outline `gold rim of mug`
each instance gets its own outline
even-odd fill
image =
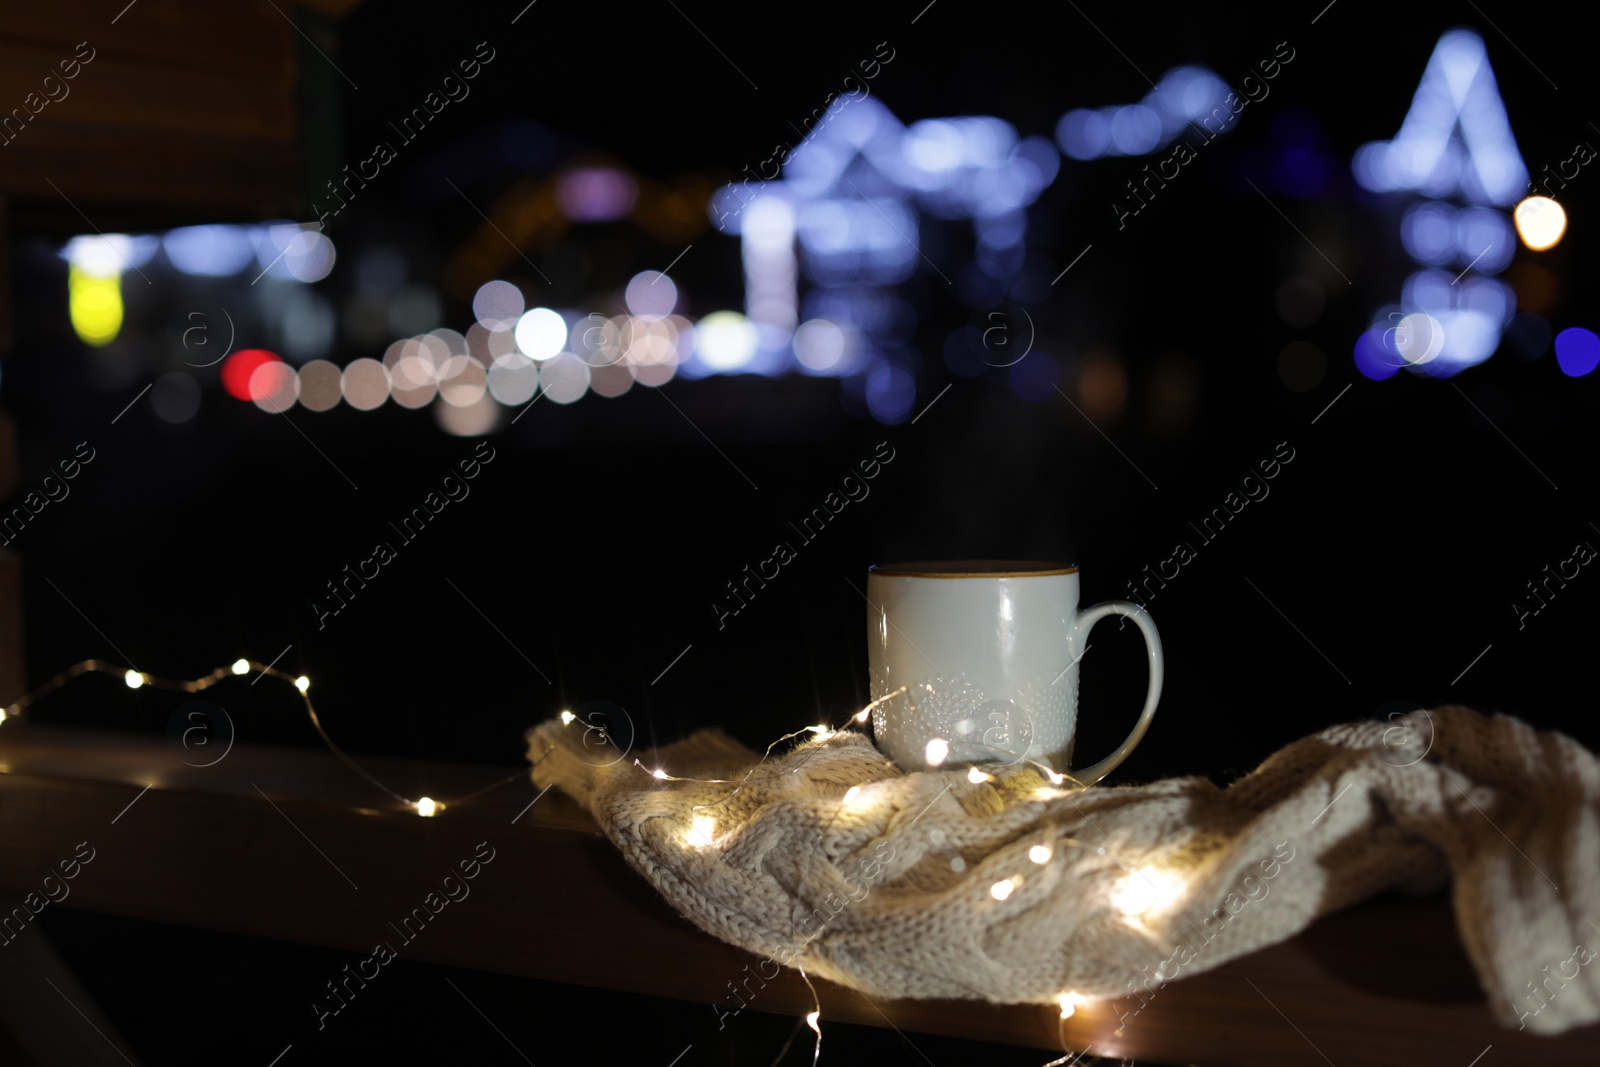
[[[1058,576],[1078,573],[1078,566],[1045,561],[1021,560],[956,560],[952,561],[924,561],[893,564],[877,564],[869,567],[869,574],[887,577],[925,578],[978,578]]]

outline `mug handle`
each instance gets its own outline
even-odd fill
[[[1138,626],[1146,643],[1149,674],[1149,684],[1145,704],[1136,725],[1119,747],[1108,757],[1081,770],[1069,772],[1071,777],[1090,787],[1105,777],[1128,757],[1144,736],[1152,719],[1162,691],[1164,676],[1164,663],[1161,642],[1154,623],[1142,605],[1123,600],[1113,600],[1100,603],[1080,613],[1074,623],[1068,643],[1074,662],[1082,658],[1087,646],[1080,652],[1076,648],[1096,623],[1110,615],[1125,615]]]

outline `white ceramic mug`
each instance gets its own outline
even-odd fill
[[[903,769],[922,769],[943,763],[1034,760],[1090,786],[1117,767],[1143,738],[1157,706],[1163,683],[1163,653],[1155,625],[1142,607],[1127,601],[1108,601],[1079,612],[1079,574],[1076,566],[1028,561],[980,560],[878,565],[869,569],[867,598],[873,732],[878,746]],[[1139,628],[1147,644],[1149,675],[1147,698],[1134,729],[1109,757],[1078,771],[1069,769],[1077,714],[1078,669],[1093,624],[1112,614],[1128,616]]]

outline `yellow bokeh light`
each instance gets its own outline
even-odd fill
[[[1012,879],[1007,879],[997,882],[991,886],[990,893],[994,899],[1002,901],[1008,898],[1016,888],[1016,881]]]
[[[1514,210],[1515,225],[1525,245],[1531,250],[1542,251],[1552,247],[1560,241],[1565,231],[1567,222],[1566,213],[1558,202],[1548,197],[1534,196],[1521,201]]]
[[[73,328],[85,343],[94,346],[103,346],[114,340],[121,328],[124,313],[119,275],[101,276],[88,273],[69,264],[68,284],[69,288],[69,313]]]
[[[930,766],[938,766],[944,763],[948,756],[949,750],[948,742],[944,739],[935,737],[928,742],[925,748],[925,761]]]
[[[1087,354],[1081,361],[1078,368],[1077,390],[1081,407],[1090,419],[1097,422],[1109,421],[1121,413],[1125,405],[1128,389],[1128,375],[1119,360],[1108,352]]]
[[[687,838],[690,844],[697,847],[707,846],[714,842],[715,824],[713,817],[704,815],[697,815],[692,817],[692,826]]]
[[[124,678],[125,684],[131,689],[136,689],[142,686],[146,680],[142,674],[133,670],[130,670],[125,673]]]
[[[293,683],[296,689],[303,694],[308,691],[310,684],[309,678],[303,675],[296,678]]]
[[[247,659],[241,658],[234,662],[231,668],[233,675],[242,675],[248,672],[249,668],[249,664]]]
[[[1177,900],[1185,886],[1184,879],[1178,874],[1151,866],[1144,866],[1124,878],[1110,893],[1110,903],[1125,916],[1132,917],[1164,908]]]
[[[1029,849],[1028,855],[1030,860],[1035,863],[1041,865],[1048,863],[1052,856],[1052,851],[1050,847],[1045,845],[1036,845]]]
[[[431,817],[435,815],[440,806],[429,797],[424,796],[417,801],[415,806],[418,814],[423,817]]]
[[[1078,1005],[1084,1002],[1082,997],[1074,993],[1062,993],[1059,998],[1060,1012],[1061,1018],[1065,1019],[1073,1016]]]

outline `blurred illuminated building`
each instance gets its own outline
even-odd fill
[[[1011,124],[990,115],[924,119],[907,126],[876,98],[844,99],[784,160],[780,180],[729,184],[713,196],[710,211],[719,230],[741,237],[748,321],[754,329],[715,366],[685,367],[685,373],[797,371],[839,377],[846,409],[890,424],[909,418],[916,399],[918,359],[908,346],[918,324],[912,304],[897,291],[926,268],[971,308],[993,309],[1009,301],[1021,306],[1049,294],[1048,277],[1028,255],[1028,209],[1056,178],[1062,162],[1055,146],[1043,137],[1022,138]],[[1075,160],[1152,154],[1170,144],[1197,120],[1226,111],[1227,84],[1203,66],[1173,68],[1139,103],[1068,111],[1056,126],[1059,150]],[[1015,393],[1033,402],[1055,396],[1056,363],[1042,352],[1019,364],[990,361],[982,330],[964,325],[943,344],[951,370],[969,377],[999,366]],[[970,222],[973,252],[968,263],[942,253],[947,274],[926,255],[931,229],[951,222]]]
[[[842,379],[842,399],[847,409],[889,423],[909,418],[917,396],[917,359],[908,346],[918,323],[911,305],[894,291],[926,265],[974,306],[1002,298],[1015,288],[1026,265],[1027,209],[1056,177],[1062,160],[1046,138],[1020,138],[1012,125],[994,117],[929,118],[907,126],[876,98],[846,99],[789,154],[776,181],[740,182],[717,191],[709,208],[718,230],[741,237],[747,319],[755,326],[748,345],[708,371],[774,373],[790,370]],[[923,254],[926,220],[972,222],[975,271],[953,282]]]
[[[266,410],[399,407],[430,410],[441,429],[464,436],[490,433],[537,396],[560,405],[714,375],[802,376],[836,379],[846,411],[890,425],[912,417],[922,376],[916,286],[944,289],[970,309],[1025,308],[1051,292],[1043,255],[1029,253],[1029,209],[1054,182],[1063,161],[1151,155],[1216,115],[1229,132],[1228,84],[1203,66],[1174,67],[1137,103],[1067,110],[1056,125],[1054,143],[991,116],[928,118],[906,125],[875,97],[841,98],[782,161],[773,179],[718,186],[697,175],[666,184],[579,148],[531,121],[487,129],[416,165],[412,196],[435,209],[463,197],[482,218],[443,260],[442,290],[416,276],[396,236],[364,241],[354,229],[337,299],[321,286],[338,259],[333,240],[312,225],[190,226],[158,236],[77,237],[66,246],[71,324],[85,344],[104,349],[124,331],[123,287],[130,272],[179,275],[184,301],[207,295],[215,311],[246,306],[239,320],[169,323],[167,364],[153,386],[156,412],[172,423],[193,418],[211,374],[229,395]],[[1404,280],[1400,303],[1380,309],[1355,347],[1356,365],[1371,379],[1407,370],[1443,378],[1489,358],[1512,323],[1549,343],[1549,323],[1517,308],[1513,289],[1496,277],[1511,264],[1519,231],[1531,250],[1553,246],[1566,224],[1555,201],[1533,197],[1508,214],[1529,183],[1480,37],[1460,28],[1440,38],[1397,137],[1366,145],[1354,156],[1355,177],[1370,192],[1411,194],[1399,231],[1406,254],[1421,267]],[[637,268],[682,241],[681,259],[706,232],[709,225],[739,240],[743,309],[705,307],[664,271]],[[1017,365],[985,359],[983,332],[969,324],[950,333],[942,346],[950,370],[972,378],[998,366],[1014,393],[1034,402],[1055,396],[1058,364],[1043,351]],[[1102,417],[1119,410],[1127,379],[1118,361],[1085,358],[1078,374],[1083,401]],[[1317,149],[1300,130],[1289,147],[1287,191],[1304,197],[1324,188]],[[1574,326],[1556,340],[1563,370],[1586,374],[1600,358],[1600,337]],[[446,295],[473,308],[464,332],[445,326]],[[512,183],[481,203],[470,194],[509,170]],[[542,256],[557,282],[527,257]]]
[[[875,98],[846,99],[787,156],[780,179],[727,185],[713,196],[709,210],[718,229],[741,238],[750,342],[707,371],[772,373],[787,370],[841,378],[846,407],[889,424],[909,418],[915,401],[917,360],[908,347],[917,324],[912,305],[894,291],[925,266],[945,284],[956,285],[922,251],[928,219],[971,222],[976,272],[963,273],[957,290],[973,306],[997,302],[1014,289],[1026,264],[1027,209],[1056,177],[1061,162],[1053,144],[1041,137],[1021,138],[1010,124],[988,115],[922,120],[907,127]]]
[[[1446,378],[1487,359],[1495,352],[1517,309],[1514,290],[1495,276],[1508,268],[1516,251],[1516,236],[1508,211],[1528,187],[1528,172],[1517,147],[1481,37],[1467,29],[1456,29],[1443,34],[1428,62],[1410,108],[1395,139],[1365,144],[1353,157],[1356,181],[1371,192],[1421,194],[1402,216],[1400,235],[1406,253],[1422,267],[1404,280],[1400,304],[1381,307],[1355,345],[1355,364],[1366,377],[1382,381],[1404,370]]]
[[[500,409],[525,403],[540,393],[557,404],[664,384],[676,376],[804,374],[840,378],[846,408],[891,424],[908,418],[916,395],[917,359],[910,346],[918,323],[909,302],[894,293],[928,259],[920,248],[925,217],[971,222],[977,277],[963,276],[962,291],[974,305],[1004,297],[1023,269],[1028,208],[1057,175],[1060,155],[1044,137],[1020,139],[1012,126],[991,116],[925,120],[908,128],[874,98],[847,101],[788,156],[783,180],[722,189],[710,202],[719,230],[740,237],[746,307],[707,311],[693,322],[680,286],[662,271],[638,271],[622,292],[622,308],[526,307],[523,287],[492,274],[515,268],[523,248],[548,251],[589,227],[629,220],[658,240],[704,231],[705,195],[655,184],[621,166],[592,160],[570,163],[545,177],[525,175],[485,208],[484,223],[450,255],[445,284],[464,298],[469,279],[492,276],[472,290],[474,317],[465,334],[442,326],[441,295],[407,279],[407,263],[395,247],[376,243],[357,252],[351,293],[340,316],[328,298],[306,284],[325,278],[336,260],[333,242],[315,229],[291,224],[189,227],[160,237],[78,239],[71,247],[74,324],[87,344],[106,344],[122,324],[118,280],[123,269],[153,263],[192,278],[245,282],[263,313],[255,331],[245,328],[220,370],[225,391],[273,412],[298,404],[320,412],[342,403],[368,411],[391,400],[406,408],[432,407],[442,427],[453,433],[485,433],[500,425]],[[164,377],[162,391],[184,396],[159,408],[183,419],[193,415],[198,388],[170,381]],[[347,339],[384,354],[332,363],[341,317]],[[592,293],[590,303],[610,304],[614,298]],[[257,346],[265,339],[289,358]],[[216,363],[188,357],[191,368]]]

